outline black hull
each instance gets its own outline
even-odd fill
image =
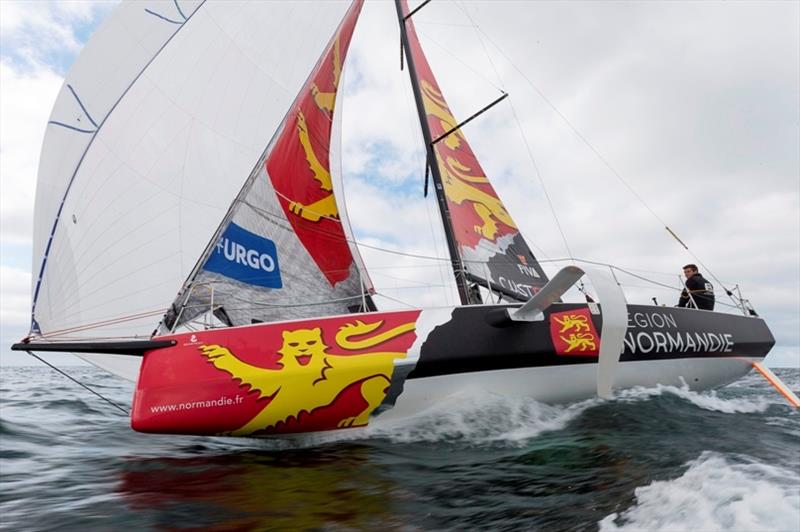
[[[407,378],[412,379],[452,374],[520,368],[557,366],[597,363],[597,356],[568,356],[557,354],[550,328],[551,314],[588,308],[586,304],[555,303],[545,311],[545,320],[533,322],[516,322],[502,328],[490,323],[499,306],[456,307],[451,320],[433,329],[422,346],[419,360]],[[775,343],[775,338],[761,318],[690,309],[638,305],[628,305],[629,319],[624,351],[620,358],[621,362],[697,358],[742,357],[761,359],[766,356]],[[599,331],[602,325],[602,315],[590,314],[594,328]],[[661,345],[662,335],[666,336],[666,347]]]

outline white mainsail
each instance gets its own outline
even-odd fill
[[[67,76],[54,108],[44,142],[38,179],[34,235],[32,332],[59,339],[111,337],[148,337],[195,264],[239,189],[252,170],[349,6],[349,2],[297,3],[176,0],[122,3],[93,36]],[[138,362],[98,355],[91,362],[133,379]]]

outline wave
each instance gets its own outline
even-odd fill
[[[676,480],[657,481],[635,490],[636,505],[621,513],[612,513],[598,523],[601,532],[636,530],[660,531],[665,530],[744,530],[752,531],[771,530],[779,531],[796,529],[800,512],[800,474],[783,468],[750,460],[738,464],[718,454],[706,451],[698,458],[688,463],[689,469]]]
[[[454,396],[440,404],[410,418],[399,421],[381,423],[379,419],[364,432],[370,437],[385,438],[398,443],[419,442],[438,442],[447,441],[471,444],[489,444],[493,443],[520,444],[545,432],[561,430],[572,420],[589,408],[597,404],[597,400],[593,399],[564,406],[544,404],[528,398],[512,397],[494,393],[487,393],[478,397],[472,395]]]
[[[669,394],[676,396],[689,402],[702,409],[730,414],[739,413],[759,413],[764,412],[778,401],[761,395],[753,397],[728,398],[720,397],[718,393],[724,393],[724,389],[720,391],[714,390],[699,392],[691,391],[685,381],[682,386],[660,385],[648,388],[638,387],[620,391],[615,394],[615,400],[623,402],[632,402],[649,399]]]
[[[594,398],[566,405],[553,405],[542,403],[530,398],[508,396],[488,392],[481,394],[470,393],[457,394],[422,412],[400,419],[383,419],[379,417],[371,421],[369,427],[305,435],[284,436],[261,444],[273,449],[302,448],[363,439],[381,439],[396,443],[449,443],[471,445],[493,445],[520,446],[544,433],[565,429],[569,423],[588,410],[599,407],[612,409],[615,403],[631,403],[648,401],[664,396],[674,396],[704,410],[732,414],[763,413],[781,399],[771,400],[762,395],[728,398],[719,396],[725,390],[697,392],[692,391],[685,382],[681,387],[661,385],[649,388],[641,387],[618,391],[610,400]]]
[[[588,409],[600,403],[598,398],[568,405],[548,405],[528,398],[514,397],[488,392],[477,397],[473,394],[457,394],[424,411],[408,417],[390,420],[378,418],[371,421],[368,427],[302,435],[292,435],[271,439],[261,440],[259,447],[273,449],[291,449],[311,447],[357,440],[386,440],[392,443],[448,443],[472,446],[498,444],[504,446],[520,446],[543,433],[563,429],[574,419]]]

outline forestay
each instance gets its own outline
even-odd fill
[[[445,99],[422,49],[413,24],[413,18],[407,18],[406,27],[430,130],[435,143],[433,148],[441,175],[454,235],[464,268],[470,279],[516,300],[527,301],[547,282],[547,278],[507,210],[490,183],[461,130],[457,129],[445,137],[440,138],[458,125]],[[407,0],[402,0],[403,12],[409,14]]]

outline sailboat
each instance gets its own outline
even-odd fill
[[[575,401],[634,386],[687,385],[693,389],[715,388],[736,380],[762,361],[776,342],[764,320],[742,303],[741,315],[628,303],[620,286],[609,271],[571,265],[548,277],[483,170],[431,69],[417,34],[412,11],[405,0],[395,0],[404,65],[410,77],[427,155],[426,182],[436,197],[460,305],[384,312],[377,308],[374,289],[346,216],[337,147],[342,108],[337,103],[347,52],[364,1],[307,3],[246,3],[178,0],[124,2],[103,24],[74,64],[55,103],[43,148],[36,201],[33,296],[30,335],[13,349],[71,352],[108,371],[136,382],[131,418],[134,430],[152,433],[259,436],[365,427],[377,418],[408,418],[457,393],[494,391],[549,402]],[[565,303],[561,296],[587,275],[600,302]]]

